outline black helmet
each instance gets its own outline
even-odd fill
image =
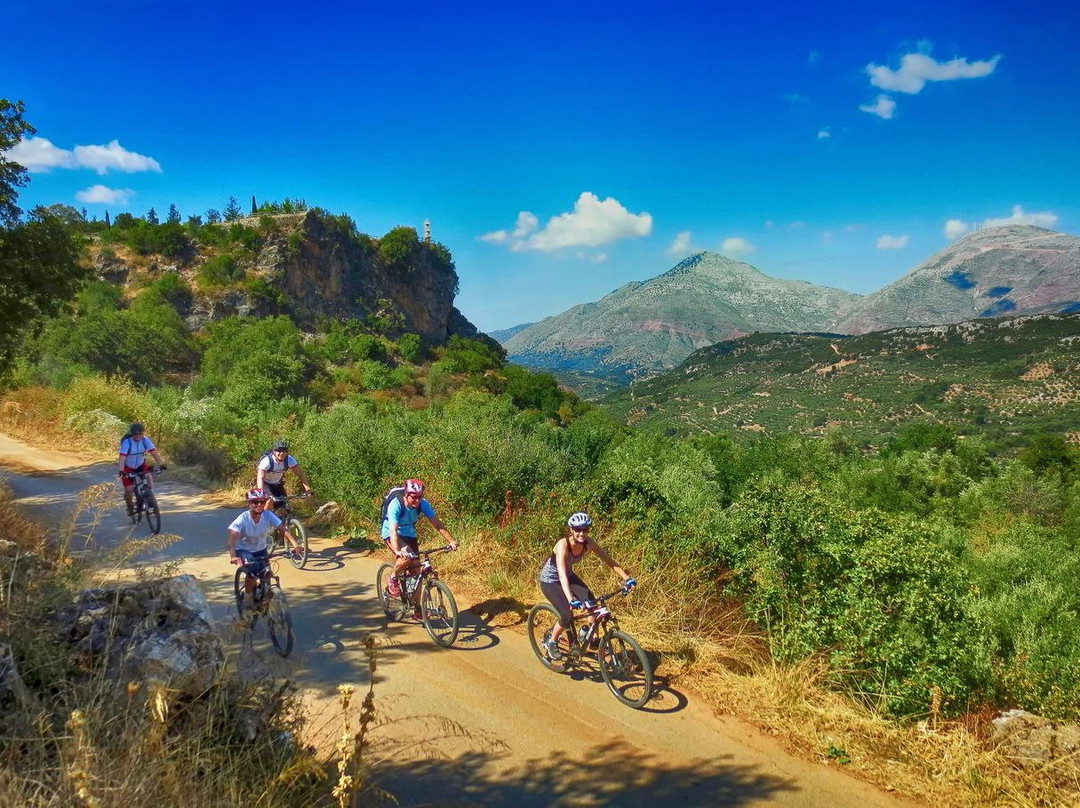
[[[129,433],[133,435],[143,434],[145,430],[143,423],[139,422],[132,422],[129,427]]]
[[[283,451],[288,451],[288,445],[285,441],[279,440],[274,443],[271,450],[276,451],[280,450]]]

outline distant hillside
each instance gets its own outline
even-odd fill
[[[535,324],[531,322],[516,325],[506,329],[501,329],[489,332],[487,332],[489,336],[501,344],[505,344],[509,339],[521,331]]]
[[[951,323],[983,317],[1013,316],[1046,312],[1080,312],[1080,238],[1031,226],[1012,225],[980,231],[969,235],[935,254],[898,280],[865,298],[856,309],[835,319],[828,330],[844,333],[860,333],[910,325]]]
[[[659,277],[623,286],[596,302],[580,305],[524,329],[505,342],[510,360],[519,364],[544,369],[590,373],[622,381],[671,369],[697,348],[758,331],[820,331],[839,314],[851,310],[861,296],[804,282],[771,278],[747,264],[705,251],[690,257]]]
[[[874,445],[905,422],[922,419],[955,427],[961,432],[977,431],[1009,445],[1045,432],[1068,432],[1080,440],[1080,315],[1040,315],[1009,319],[988,319],[931,327],[911,327],[842,338],[796,334],[759,334],[715,345],[692,354],[676,371],[632,385],[609,398],[603,406],[618,418],[641,427],[687,433],[760,432],[822,435],[839,426]]]
[[[755,332],[823,332],[855,334],[901,326],[960,322],[977,318],[1080,310],[1080,238],[1017,224],[975,232],[944,249],[895,282],[866,297],[801,282],[772,279],[748,265],[705,252],[692,256],[666,273],[648,281],[630,283],[594,303],[582,304],[524,329],[503,342],[511,360],[523,365],[560,372],[576,372],[622,384],[672,368],[698,348]]]

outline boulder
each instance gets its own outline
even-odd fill
[[[88,666],[103,665],[107,676],[122,681],[159,681],[183,695],[197,696],[211,686],[225,662],[225,654],[220,640],[214,632],[210,607],[195,578],[189,574],[146,582],[125,583],[113,587],[85,590],[78,595],[74,604],[61,612],[59,626],[63,636],[76,647],[78,654]]]
[[[1059,761],[1061,765],[1080,773],[1080,726],[1055,721],[1029,713],[1023,710],[1015,709],[1003,713],[992,721],[994,728],[994,738],[998,744],[998,749],[1011,759],[1023,765],[1043,765],[1052,761]]]

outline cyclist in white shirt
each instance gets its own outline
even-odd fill
[[[294,456],[288,454],[288,445],[283,441],[276,441],[270,451],[264,455],[257,464],[257,475],[255,488],[264,490],[272,497],[286,497],[287,493],[283,480],[285,474],[291,470],[295,472],[300,481],[305,493],[311,493],[311,488],[305,475]],[[268,507],[272,512],[273,508],[272,501]]]
[[[288,538],[295,552],[300,549],[293,537],[284,529],[282,521],[274,513],[264,510],[269,496],[263,490],[253,488],[248,491],[246,497],[248,509],[237,516],[228,527],[227,548],[232,565],[243,565],[248,573],[245,583],[245,592],[249,600],[255,587],[257,578],[269,562],[268,542],[267,538],[271,531],[276,531],[283,537]]]
[[[153,458],[159,468],[165,468],[153,442],[145,433],[144,426],[141,422],[134,422],[130,426],[127,434],[121,439],[119,449],[119,474],[121,478],[128,516],[134,516],[134,480],[127,475],[133,472],[141,472],[147,475],[147,480],[152,490],[152,476],[148,473],[152,469],[144,460],[148,454]]]

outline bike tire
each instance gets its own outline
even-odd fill
[[[245,571],[242,564],[237,567],[234,578],[234,597],[238,616],[243,617],[243,602],[245,575]]]
[[[653,687],[652,666],[647,656],[635,639],[621,631],[610,631],[601,639],[597,653],[602,678],[618,701],[634,708],[641,708],[651,697]]]
[[[293,649],[294,645],[294,634],[292,620],[286,597],[279,586],[270,586],[270,600],[267,612],[267,624],[271,641],[278,654],[283,657],[288,657]]]
[[[569,647],[565,640],[570,632],[564,632],[564,641],[559,644],[563,655],[562,659],[552,660],[548,655],[545,643],[554,626],[558,624],[559,616],[557,610],[548,603],[540,603],[533,606],[527,617],[527,631],[531,647],[539,660],[547,669],[562,673],[570,666]]]
[[[160,533],[161,527],[161,516],[155,494],[147,494],[144,499],[144,508],[147,520],[147,524],[152,535],[156,535]]]
[[[452,646],[456,639],[459,629],[459,618],[457,605],[453,595],[448,586],[444,582],[428,580],[421,599],[421,607],[423,624],[428,634],[437,645],[444,648]]]
[[[380,604],[387,616],[392,619],[398,619],[400,614],[397,605],[394,604],[397,599],[389,596],[386,590],[389,580],[393,573],[394,566],[389,563],[384,563],[378,568],[376,579],[376,586],[377,594]]]
[[[289,559],[293,566],[299,569],[303,569],[306,564],[308,558],[309,546],[307,534],[303,524],[294,517],[289,519],[286,527],[288,531],[292,536],[301,549],[300,555],[296,555],[291,547],[287,548],[289,551]]]

